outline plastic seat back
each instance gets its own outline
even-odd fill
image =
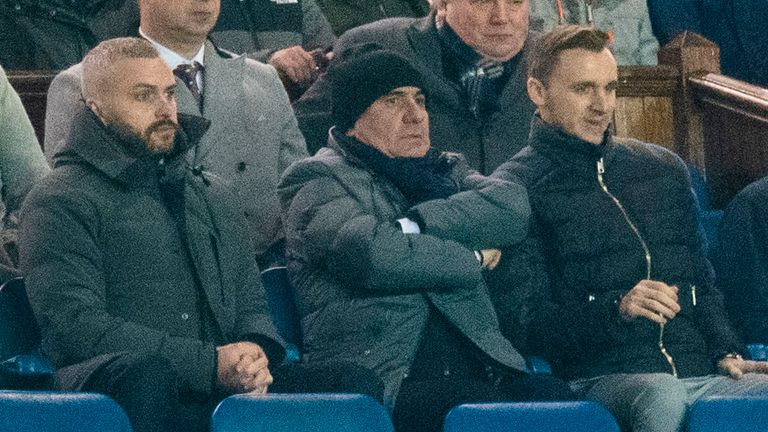
[[[353,394],[270,394],[268,395],[237,395],[228,397],[219,404],[212,416],[212,432],[394,432],[391,421],[385,409],[378,403],[368,396]]]
[[[607,410],[594,402],[528,402],[524,403],[500,403],[468,404],[460,405],[452,409],[446,417],[444,432],[539,432],[543,431],[552,432],[619,432],[619,428],[615,420]]]
[[[702,399],[693,404],[689,411],[688,420],[688,432],[729,432],[762,431],[768,430],[768,394],[765,398],[735,398],[721,397]]]
[[[131,432],[131,426],[125,413],[112,399],[100,394],[72,392],[0,391],[0,431],[8,432]]]

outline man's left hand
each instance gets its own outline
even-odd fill
[[[738,357],[723,357],[718,363],[718,367],[720,372],[735,379],[740,379],[744,373],[755,373],[768,374],[768,362],[762,361],[754,361],[748,360]]]

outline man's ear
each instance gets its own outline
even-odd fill
[[[545,105],[546,93],[546,88],[542,82],[535,78],[529,77],[527,81],[527,89],[529,97],[535,106],[539,107]]]
[[[101,122],[106,124],[107,121],[103,114],[103,112],[100,106],[99,102],[96,101],[92,99],[86,99],[85,102],[86,106],[101,120]]]

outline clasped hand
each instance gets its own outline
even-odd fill
[[[218,359],[218,384],[223,390],[235,393],[245,392],[266,393],[273,379],[268,367],[268,359],[262,348],[257,344],[249,342],[240,342],[217,347]]]
[[[678,288],[659,281],[649,280],[642,280],[626,294],[622,298],[619,304],[619,310],[622,318],[626,321],[631,321],[638,317],[642,317],[660,324],[666,324],[667,320],[673,319],[680,310],[680,306],[678,302]]]

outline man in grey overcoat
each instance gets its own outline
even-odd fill
[[[191,165],[216,174],[232,187],[239,197],[262,268],[266,268],[282,255],[283,230],[280,221],[276,187],[280,175],[289,164],[306,156],[305,144],[284,89],[274,68],[242,56],[233,56],[217,49],[207,38],[219,15],[219,0],[201,2],[197,0],[140,0],[140,34],[152,43],[172,70],[177,69],[178,105],[180,113],[203,116],[211,122],[209,130],[185,156]],[[80,87],[81,65],[77,65],[58,74],[49,89],[46,115],[45,150],[47,158],[51,161],[59,144],[69,135],[75,114],[84,110]],[[188,86],[190,80],[182,77],[181,69],[199,63],[201,69],[192,80],[197,88],[199,99]]]
[[[334,47],[334,58],[342,62],[350,46],[371,43],[397,53],[408,59],[423,75],[424,90],[431,93],[427,110],[430,116],[430,132],[432,145],[440,150],[462,153],[471,167],[487,175],[526,145],[530,122],[535,108],[526,95],[526,56],[538,35],[529,31],[529,0],[500,0],[482,1],[460,0],[431,0],[431,14],[422,18],[394,18],[382,20],[353,29],[340,36]],[[328,129],[332,125],[331,108],[331,85],[327,76],[321,76],[294,106],[310,152],[324,145]]]
[[[449,408],[460,403],[474,401],[554,399],[569,398],[569,390],[555,378],[529,375],[524,358],[500,332],[499,323],[483,279],[483,272],[492,271],[500,258],[497,248],[517,242],[526,235],[530,210],[525,190],[517,184],[482,176],[469,169],[461,156],[430,149],[429,127],[421,76],[405,58],[391,52],[361,47],[361,52],[332,68],[335,127],[331,129],[328,146],[312,157],[293,164],[282,177],[279,192],[286,219],[288,268],[298,299],[307,363],[335,360],[352,361],[376,372],[385,384],[387,398],[397,431],[438,431]]]
[[[281,363],[285,351],[271,321],[245,221],[233,195],[216,176],[189,165],[183,154],[197,143],[208,127],[207,119],[177,114],[174,75],[149,42],[138,37],[106,40],[87,55],[83,63],[83,94],[88,110],[76,114],[71,134],[55,157],[55,169],[30,192],[22,210],[21,265],[30,301],[41,330],[43,352],[56,364],[56,387],[63,390],[90,391],[108,394],[124,408],[136,432],[206,431],[213,408],[224,397],[235,392],[286,392],[351,391],[381,398],[380,382],[371,373],[353,365],[327,364],[315,367]]]

